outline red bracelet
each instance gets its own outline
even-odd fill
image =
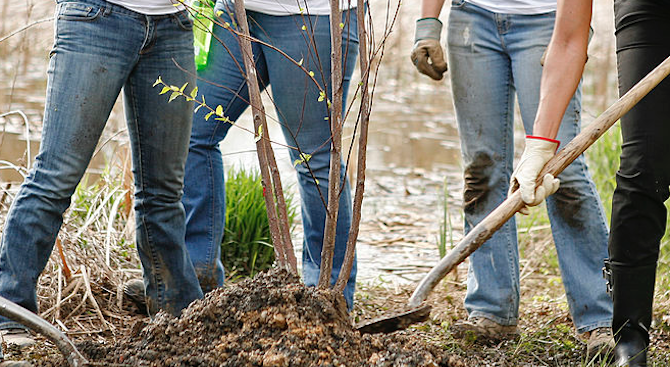
[[[536,139],[543,140],[555,143],[558,145],[560,145],[560,141],[558,140],[553,139],[544,137],[528,135],[525,137],[531,139]]]

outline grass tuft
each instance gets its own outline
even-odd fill
[[[275,258],[263,193],[260,174],[256,171],[241,170],[229,171],[226,181],[226,222],[224,236],[221,247],[222,261],[227,272],[232,276],[252,276],[259,272],[268,269],[273,265]],[[286,191],[285,192],[289,225],[293,229],[297,213],[292,194]]]

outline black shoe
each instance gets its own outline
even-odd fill
[[[613,301],[613,315],[612,330],[614,334],[615,345],[614,350],[614,366],[647,367],[647,351],[649,343],[649,330],[651,325],[656,263],[642,266],[632,266],[628,264],[612,261],[608,261],[606,266],[610,269]]]
[[[143,279],[133,279],[126,282],[123,287],[123,292],[124,296],[130,300],[137,308],[141,314],[148,314],[145,292],[145,287]]]

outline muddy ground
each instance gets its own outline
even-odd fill
[[[553,250],[549,229],[542,225],[521,231],[521,276],[520,339],[485,344],[473,338],[458,339],[452,334],[454,322],[468,317],[463,305],[467,264],[463,264],[437,286],[428,299],[433,308],[429,320],[393,334],[362,335],[352,329],[352,324],[403,309],[415,286],[410,276],[426,273],[425,263],[385,267],[397,248],[405,248],[404,252],[422,252],[433,238],[435,227],[421,224],[416,218],[436,223],[438,193],[443,189],[441,181],[426,175],[406,175],[406,184],[391,185],[398,177],[378,175],[370,179],[367,202],[360,240],[378,254],[378,259],[359,259],[359,266],[374,267],[378,274],[376,278],[363,277],[358,285],[354,310],[347,315],[342,299],[326,292],[304,287],[297,277],[276,270],[251,280],[230,280],[226,287],[208,294],[205,300],[194,302],[178,320],[162,315],[152,322],[119,292],[119,272],[101,271],[87,261],[92,295],[101,311],[97,311],[85,297],[84,287],[73,286],[79,274],[74,272],[69,288],[64,284],[60,303],[56,304],[54,290],[59,288],[56,254],[39,281],[40,310],[43,316],[67,332],[85,356],[97,366],[602,366],[585,360],[585,344],[574,331],[559,274],[550,254]],[[652,366],[670,366],[670,329],[663,310],[667,310],[667,295],[659,289],[652,335]],[[66,366],[61,356],[51,343],[39,336],[37,345],[29,349],[5,349],[7,359],[29,359],[37,366]],[[89,254],[77,254],[75,261],[94,256]],[[452,205],[452,211],[459,212],[458,205]],[[431,251],[435,257],[437,250],[434,246]]]
[[[474,339],[453,339],[450,327],[455,320],[466,317],[461,305],[463,293],[461,286],[451,282],[439,286],[429,300],[434,306],[430,320],[405,330],[389,334],[362,335],[352,329],[352,317],[371,317],[402,308],[411,290],[408,286],[393,290],[376,287],[361,289],[360,296],[371,297],[367,301],[359,297],[354,316],[347,314],[343,298],[302,284],[298,278],[283,271],[273,270],[250,280],[246,280],[209,293],[204,300],[194,302],[177,320],[161,313],[153,322],[135,313],[132,304],[124,305],[129,312],[121,323],[127,326],[125,332],[94,341],[91,337],[76,337],[78,350],[96,366],[363,366],[600,366],[594,363],[588,364],[583,357],[584,345],[572,330],[569,314],[560,303],[536,299],[523,305],[521,327],[523,336],[518,340],[495,343],[481,343]],[[6,353],[10,359],[24,358],[32,361],[38,367],[68,366],[58,351],[44,339],[38,338],[38,345],[27,350],[9,349]],[[653,366],[666,366],[670,334],[665,326],[654,330],[653,341],[655,346]]]
[[[152,322],[142,328],[147,320],[139,319],[129,334],[116,342],[100,343],[85,341],[79,344],[79,349],[91,361],[103,365],[148,366],[361,366],[447,366],[449,357],[437,344],[400,334],[386,335],[363,335],[353,330],[343,297],[302,285],[298,277],[289,275],[286,271],[273,270],[256,277],[209,293],[204,300],[194,302],[178,319],[161,314]],[[52,355],[40,358],[37,350],[33,355],[38,361],[36,366],[66,366],[60,356]]]

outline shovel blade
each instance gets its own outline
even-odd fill
[[[367,333],[371,334],[376,333],[390,333],[395,331],[404,329],[413,324],[427,320],[430,314],[431,306],[425,303],[418,307],[390,315],[380,317],[370,321],[362,322],[354,326],[354,329],[362,333]]]

